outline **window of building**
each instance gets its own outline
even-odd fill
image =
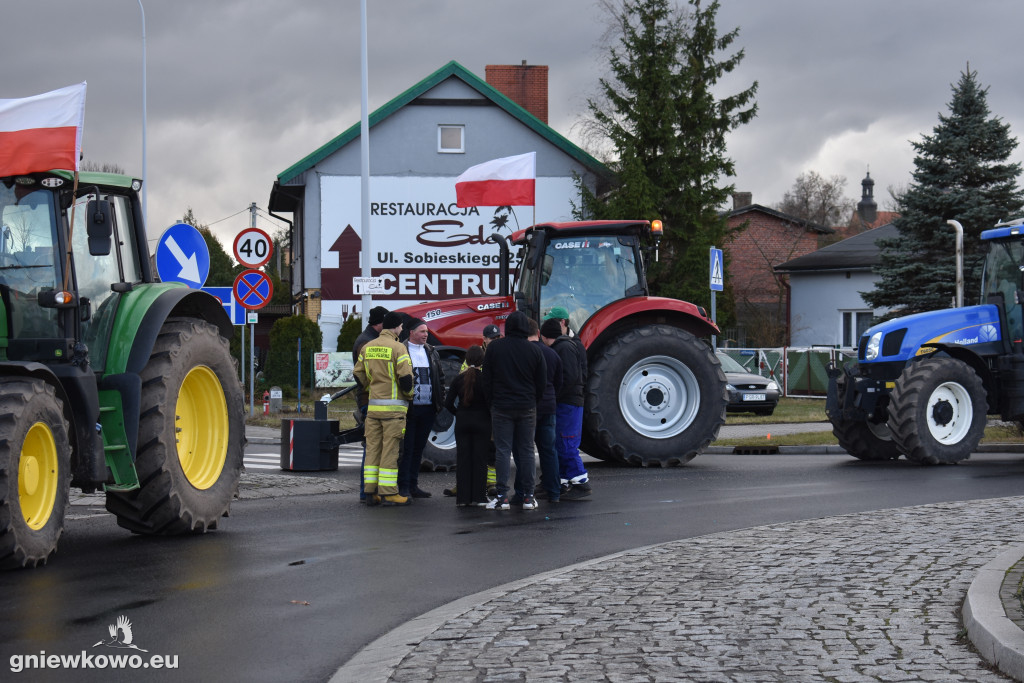
[[[841,345],[844,347],[857,347],[860,337],[871,325],[873,318],[873,312],[869,310],[867,311],[842,311],[842,336]]]
[[[438,125],[438,153],[465,153],[464,140],[464,126],[458,125]]]

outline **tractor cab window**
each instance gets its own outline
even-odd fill
[[[38,292],[57,288],[57,270],[55,254],[58,252],[53,198],[49,191],[27,187],[15,183],[9,186],[0,183],[0,278],[0,293],[7,317],[8,333],[12,338],[56,338],[62,335],[55,310],[38,306]]]
[[[540,312],[543,317],[554,307],[563,307],[568,311],[570,327],[578,332],[588,318],[607,304],[643,292],[639,284],[635,249],[631,240],[614,237],[560,237],[551,240],[538,270],[540,282]]]
[[[991,243],[983,277],[984,281],[984,302],[989,303],[1001,302],[1004,307],[1011,340],[1021,340],[1024,336],[1024,321],[1022,321],[1022,303],[1019,299],[1024,286],[1021,267],[1024,262],[1024,244],[1020,241],[999,241]]]
[[[74,228],[72,238],[72,247],[75,258],[74,265],[79,297],[89,301],[89,318],[82,323],[82,338],[89,349],[90,365],[96,372],[104,369],[109,340],[120,294],[111,289],[112,284],[123,282],[137,282],[141,279],[134,237],[134,229],[130,220],[130,205],[125,197],[111,195],[103,198],[110,200],[113,217],[112,249],[108,255],[96,256],[89,253],[87,229],[85,223],[87,201],[96,197],[91,195],[76,199]]]

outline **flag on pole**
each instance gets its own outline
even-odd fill
[[[0,176],[11,175],[56,169],[78,170],[84,122],[86,83],[77,84],[31,97],[16,99],[0,99]]]
[[[536,152],[531,152],[526,154],[492,160],[469,168],[456,179],[457,207],[490,206],[535,206],[536,158]]]

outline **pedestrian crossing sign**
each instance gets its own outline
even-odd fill
[[[710,250],[710,289],[713,291],[723,291],[724,287],[724,280],[722,250],[712,247]]]

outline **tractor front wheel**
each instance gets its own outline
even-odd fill
[[[841,447],[850,455],[861,460],[870,461],[894,460],[900,458],[901,452],[897,444],[893,441],[891,432],[887,424],[838,419],[832,421],[833,433]]]
[[[594,456],[641,466],[675,466],[688,462],[716,438],[725,419],[728,400],[725,376],[712,348],[689,332],[663,323],[632,328],[606,344],[593,362],[587,384],[585,399],[585,442],[595,448]]]
[[[889,410],[889,422],[894,440],[912,461],[927,464],[948,464],[967,459],[980,443],[987,420],[987,406],[986,393],[982,380],[968,364],[952,358],[933,357],[910,363],[896,381],[890,397]]]
[[[142,399],[136,465],[141,488],[132,492],[107,492],[107,509],[116,515],[119,525],[136,533],[161,534],[201,533],[216,528],[218,519],[226,515],[238,487],[245,443],[242,392],[226,342],[213,325],[195,319],[169,319],[163,326],[147,365],[142,372]]]
[[[53,387],[42,380],[26,378],[9,378],[0,381],[0,569],[32,567],[46,563],[55,550],[63,530],[64,516],[69,501],[70,479],[70,444],[61,402],[56,396]]]

